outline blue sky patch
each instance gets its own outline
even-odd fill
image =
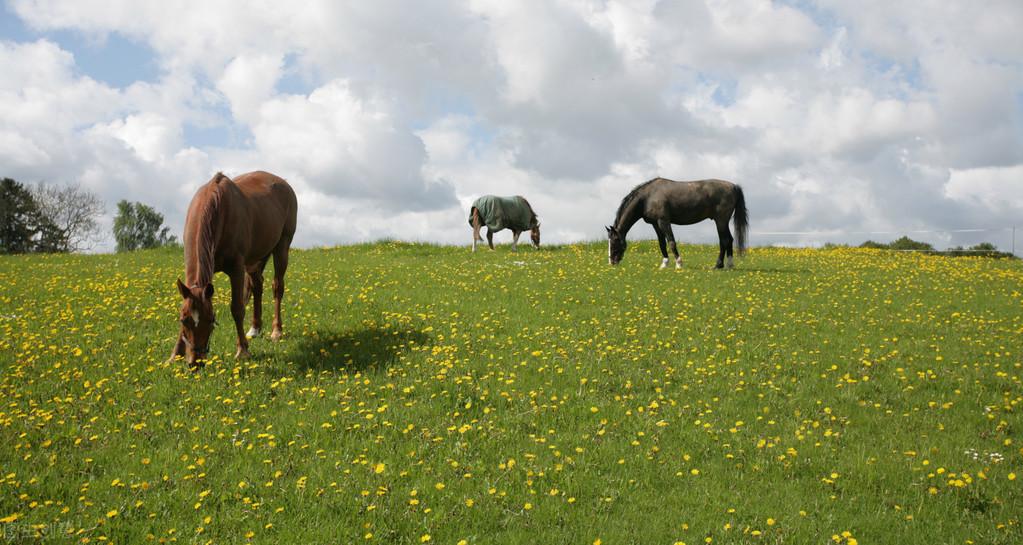
[[[147,44],[136,41],[117,33],[109,33],[104,36],[91,36],[80,32],[63,30],[37,32],[26,25],[5,5],[0,15],[0,39],[22,43],[28,43],[43,39],[56,43],[60,48],[74,54],[76,75],[86,76],[115,88],[124,88],[137,81],[155,82],[158,78],[160,70],[155,53]]]

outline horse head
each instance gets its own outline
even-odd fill
[[[532,226],[531,231],[530,237],[534,247],[538,249],[540,246],[540,228],[539,230],[540,225],[538,222],[534,222],[533,228]]]
[[[214,290],[212,283],[208,283],[205,287],[187,287],[178,279],[177,287],[183,298],[180,315],[181,331],[181,336],[187,347],[187,361],[190,366],[202,365],[207,356],[211,334],[216,324],[212,301]]]
[[[617,265],[623,258],[627,244],[625,238],[621,236],[615,227],[610,226],[606,226],[606,229],[608,237],[608,260],[610,265]]]

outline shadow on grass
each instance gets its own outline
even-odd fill
[[[431,337],[420,330],[409,328],[365,328],[360,330],[346,332],[320,331],[309,334],[297,340],[293,349],[289,350],[291,356],[300,370],[358,372],[384,369],[412,350],[412,346],[424,344]]]

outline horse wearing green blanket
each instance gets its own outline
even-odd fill
[[[516,250],[518,239],[521,233],[527,230],[531,232],[531,239],[534,247],[539,248],[540,240],[539,222],[537,216],[526,199],[520,196],[508,197],[501,197],[490,195],[486,195],[475,200],[470,210],[469,223],[473,230],[473,238],[472,251],[476,250],[477,242],[482,240],[480,233],[480,228],[485,225],[488,229],[486,234],[489,247],[493,250],[493,234],[506,228],[512,230],[513,234],[512,250]]]

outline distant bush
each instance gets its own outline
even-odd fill
[[[919,251],[924,253],[936,255],[946,255],[955,257],[970,256],[976,256],[1000,258],[1016,257],[1008,252],[999,251],[994,244],[987,242],[982,242],[968,248],[958,246],[944,250],[936,250],[931,244],[913,240],[904,236],[894,241],[885,243],[868,240],[859,245],[860,248]],[[827,243],[823,246],[827,249],[841,247],[841,245]]]
[[[968,248],[964,248],[960,245],[949,249],[948,252],[954,256],[975,256],[999,258],[1004,258],[1015,257],[1011,253],[999,251],[997,247],[993,244],[988,242],[982,242]]]
[[[934,247],[930,244],[923,242],[913,240],[905,236],[904,236],[888,244],[889,249],[898,250],[930,251],[934,251]]]
[[[890,249],[888,244],[879,243],[871,240],[867,240],[859,246],[860,248],[881,249]]]

